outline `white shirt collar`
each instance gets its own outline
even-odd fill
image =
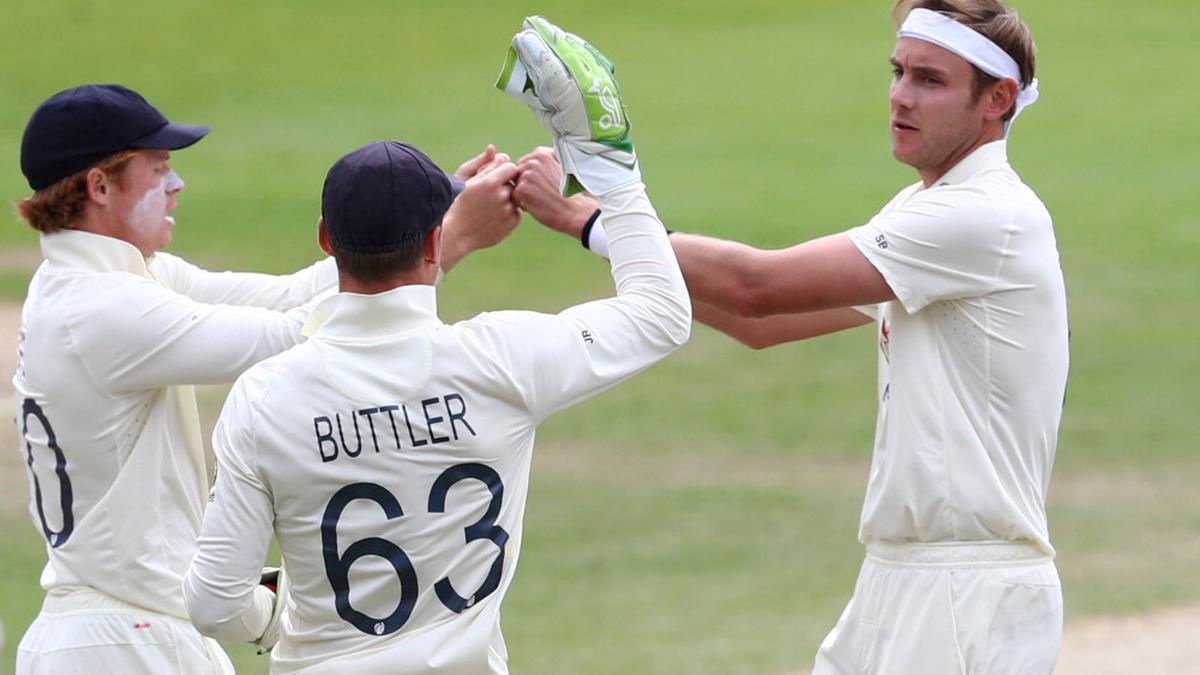
[[[998,140],[983,145],[977,148],[958,163],[937,180],[932,187],[937,187],[962,183],[990,169],[1007,163],[1007,140]]]
[[[436,290],[433,285],[403,285],[385,292],[369,295],[341,292],[319,303],[310,315],[303,333],[340,342],[367,342],[383,337],[401,335],[435,327],[443,324],[437,314]]]
[[[44,257],[55,268],[95,272],[121,271],[149,277],[145,258],[135,246],[121,239],[73,229],[66,229],[54,233],[41,235],[40,244]]]

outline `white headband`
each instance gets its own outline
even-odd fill
[[[1013,116],[1004,126],[1005,137],[1013,123],[1022,110],[1038,100],[1038,82],[1036,78],[1026,87],[1020,87],[1021,78],[1020,69],[1015,60],[993,42],[976,31],[946,15],[918,7],[909,13],[899,32],[897,37],[911,37],[935,44],[956,54],[986,73],[1000,79],[1010,79],[1018,83],[1019,91]]]

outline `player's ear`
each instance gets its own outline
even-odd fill
[[[1015,104],[1018,93],[1017,83],[1011,79],[1005,78],[992,83],[984,94],[986,105],[984,111],[985,119],[992,121],[1002,119]]]
[[[440,260],[442,249],[442,227],[440,223],[433,228],[425,238],[423,246],[423,260],[433,265],[440,265]]]
[[[109,195],[111,187],[109,177],[102,169],[93,167],[89,170],[85,176],[85,185],[90,199],[101,205],[107,205],[109,200]]]
[[[328,232],[324,223],[323,217],[318,217],[318,240],[320,248],[326,253],[331,256],[334,254],[330,244]]]

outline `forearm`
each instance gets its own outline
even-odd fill
[[[759,318],[751,318],[734,315],[709,304],[697,301],[693,305],[696,320],[725,334],[754,349],[762,349],[783,343],[801,340],[867,324],[872,321],[869,317],[851,308],[843,308],[795,314],[782,314]]]
[[[614,190],[602,198],[609,217],[606,223],[611,245],[611,266],[617,297],[588,302],[567,309],[534,331],[541,336],[532,341],[525,339],[511,361],[530,365],[517,368],[531,409],[539,419],[607,389],[665,358],[688,340],[691,329],[691,304],[665,231],[640,182]],[[541,354],[541,358],[528,358],[526,353]]]
[[[729,316],[751,319],[782,315],[811,315],[822,311],[849,308],[892,300],[896,297],[880,273],[857,249],[845,233],[823,237],[782,250],[765,250],[731,241],[672,232],[670,240],[687,283],[691,299]],[[597,255],[608,258],[607,235],[602,227],[580,227],[583,245]]]
[[[190,620],[202,634],[223,641],[245,643],[254,642],[262,636],[272,616],[274,604],[274,594],[264,586],[255,586],[247,593],[236,596],[229,595],[200,581],[190,574],[185,578],[184,591]]]
[[[607,214],[602,224],[607,234],[612,272],[618,297],[645,310],[648,316],[654,319],[664,336],[676,346],[683,344],[690,334],[691,304],[686,286],[668,237],[642,185],[638,183],[618,189],[599,197],[600,207]]]
[[[756,296],[760,291],[762,275],[756,259],[763,252],[750,246],[736,242],[687,233],[673,233],[670,239],[692,298],[696,303],[704,303],[736,316],[754,316],[758,314],[754,305]]]
[[[704,302],[727,313],[737,315],[754,315],[753,304],[756,279],[755,272],[756,257],[766,253],[743,244],[696,235],[670,232],[670,241],[687,284],[691,299],[696,302]],[[552,229],[571,235],[580,240],[585,248],[602,257],[609,258],[608,234],[601,225],[608,217],[608,211],[602,209],[593,227],[585,227],[595,211],[580,209],[567,221],[551,225]],[[599,206],[594,200],[588,206]]]
[[[442,245],[440,268],[443,273],[448,272],[470,253],[476,250],[496,245],[510,234],[520,222],[520,216],[512,200],[514,182],[518,170],[506,154],[496,152],[490,144],[485,152],[460,166],[457,176],[465,181],[463,189],[443,218],[441,231]]]
[[[443,273],[447,273],[472,251],[471,243],[463,230],[465,225],[448,213],[443,222],[442,241],[442,250],[440,262],[440,268]]]
[[[265,541],[256,540],[264,535],[261,529],[244,522],[234,522],[234,516],[225,512],[225,506],[213,502],[207,511],[196,554],[184,577],[183,590],[189,617],[200,632],[220,640],[239,642],[253,642],[262,635],[272,616],[274,605],[274,593],[259,584],[269,531],[265,535]],[[241,521],[255,520],[242,516]]]

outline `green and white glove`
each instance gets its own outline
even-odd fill
[[[496,87],[528,105],[551,135],[563,170],[563,195],[569,195],[582,190],[599,195],[642,179],[631,139],[629,122],[611,61],[580,37],[566,32],[539,16],[525,18],[522,29],[514,37]]]

